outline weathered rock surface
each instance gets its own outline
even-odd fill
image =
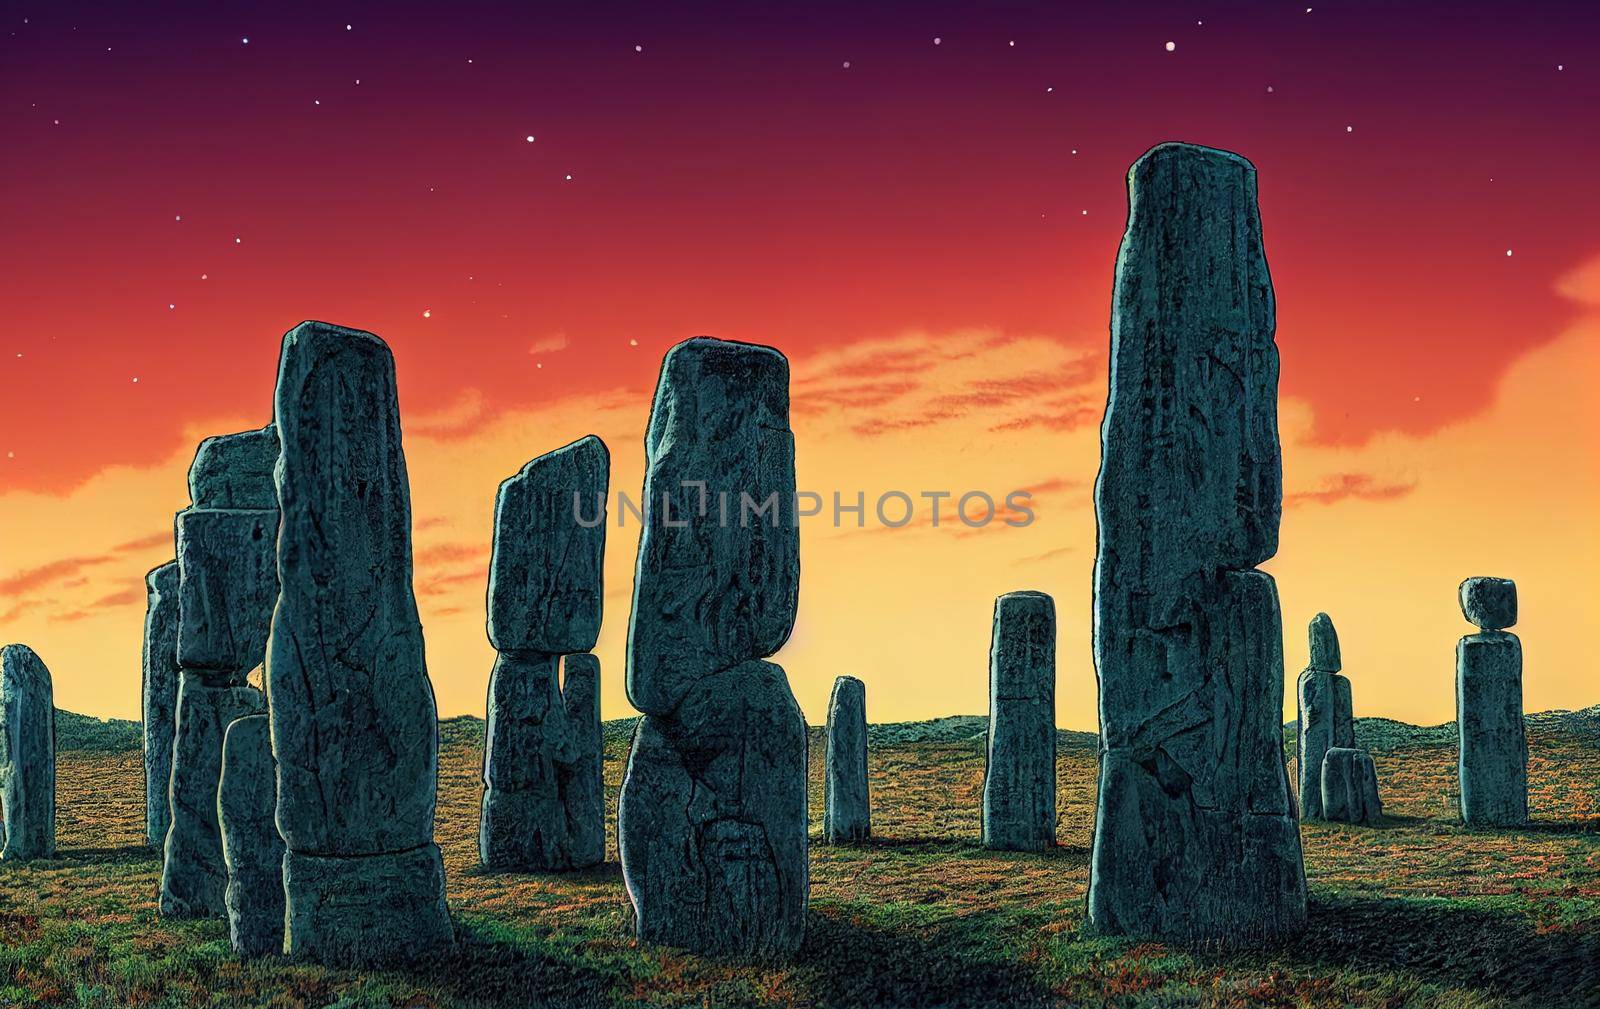
[[[283,952],[284,910],[282,866],[285,847],[275,825],[276,795],[268,715],[260,714],[237,719],[227,728],[224,739],[221,775],[217,801],[223,852],[227,874],[225,905],[233,950],[242,957],[277,955]]]
[[[565,687],[557,681],[559,656],[530,652],[500,652],[491,677],[486,730],[484,780],[479,839],[480,858],[484,866],[538,871],[563,870],[597,865],[604,860],[603,744],[600,720],[598,658],[586,653],[565,656]]]
[[[496,498],[495,529],[488,595],[488,630],[491,643],[499,651],[528,651],[555,655],[590,651],[597,641],[602,617],[603,587],[602,573],[606,529],[604,505],[609,483],[609,454],[603,440],[590,436],[532,460],[516,475],[502,483]],[[575,511],[575,496],[582,513]]]
[[[794,439],[788,423],[788,361],[773,348],[698,337],[673,346],[664,359],[646,439],[645,518],[638,556],[628,652],[627,691],[633,706],[648,714],[669,714],[696,679],[750,659],[773,655],[793,630],[799,587],[798,531],[794,513]]]
[[[1527,749],[1522,698],[1522,655],[1519,638],[1508,632],[1493,630],[1463,637],[1457,647],[1457,685],[1459,748],[1458,766],[1461,816],[1468,826],[1515,826],[1527,822]]]
[[[142,746],[145,777],[146,839],[149,846],[163,847],[170,822],[169,793],[175,732],[176,708],[180,672],[176,657],[179,628],[179,567],[175,560],[151,570],[147,576],[147,608],[142,655]]]
[[[854,677],[841,676],[836,679],[830,699],[826,726],[825,807],[823,833],[827,843],[848,843],[864,841],[870,836],[870,797],[868,780],[867,720],[864,682]]]
[[[1309,627],[1309,668],[1331,672],[1339,672],[1342,667],[1339,641],[1331,618],[1325,613],[1319,613],[1312,618]]]
[[[411,514],[392,353],[370,333],[307,322],[285,335],[274,408],[282,449],[276,472],[281,515],[277,566],[282,580],[266,669],[278,792],[277,825],[285,841],[286,953],[331,965],[397,962],[452,942],[438,851],[432,842],[437,770],[437,720],[412,583]]]
[[[208,438],[200,443],[189,471],[188,478],[192,506],[199,508],[258,510],[276,510],[278,506],[273,480],[273,471],[280,450],[276,428],[270,425],[262,429]]]
[[[172,774],[170,788],[171,824],[166,838],[158,909],[164,918],[222,918],[226,912],[225,895],[227,879],[217,807],[225,730],[236,720],[266,710],[263,693],[249,685],[219,686],[204,682],[186,672],[179,686]]]
[[[1054,845],[1056,838],[1055,612],[1052,597],[1040,592],[1013,592],[997,598],[993,619],[990,661],[990,720],[983,794],[982,836],[984,845],[991,849],[1037,851]]]
[[[1375,764],[1366,750],[1344,747],[1333,747],[1326,752],[1320,776],[1321,802],[1327,820],[1362,825],[1376,824],[1382,820],[1382,806],[1378,788]]]
[[[1352,682],[1343,674],[1334,674],[1330,677],[1334,700],[1334,745],[1338,747],[1355,748]]]
[[[1492,577],[1473,577],[1463,581],[1459,588],[1460,606],[1467,620],[1485,631],[1506,629],[1516,624],[1518,613],[1518,603],[1515,584],[1512,580]]]
[[[176,522],[179,571],[180,627],[177,657],[179,665],[189,673],[217,686],[242,683],[247,672],[264,662],[267,637],[278,593],[275,548],[278,513],[274,510],[229,510],[192,508],[179,513]]]
[[[1283,670],[1280,614],[1274,582],[1254,567],[1276,553],[1282,497],[1273,294],[1261,243],[1254,168],[1235,154],[1183,144],[1162,144],[1140,158],[1129,175],[1130,217],[1119,255],[1112,316],[1111,380],[1096,501],[1099,530],[1095,602],[1095,652],[1100,684],[1102,756],[1088,907],[1090,923],[1101,932],[1218,948],[1251,946],[1298,933],[1307,921],[1300,841],[1280,740]]]
[[[1324,817],[1321,785],[1322,765],[1327,752],[1335,746],[1336,700],[1334,693],[1333,674],[1325,670],[1309,668],[1299,676],[1297,683],[1298,713],[1298,743],[1297,756],[1299,809],[1302,820],[1320,819]]]
[[[0,858],[7,861],[49,858],[55,854],[55,730],[52,681],[49,671],[34,651],[25,645],[12,644],[0,649],[0,810],[3,841]]]

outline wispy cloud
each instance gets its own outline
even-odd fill
[[[1403,498],[1416,490],[1416,483],[1380,483],[1373,475],[1364,473],[1337,474],[1325,481],[1322,488],[1292,492],[1285,495],[1284,504],[1286,508],[1309,504],[1327,505],[1346,500],[1381,501]]]

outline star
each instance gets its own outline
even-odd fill
[[[638,343],[637,339],[629,339],[629,345],[633,347],[637,347]]]
[[[1165,43],[1165,47],[1166,51],[1171,52],[1175,51],[1176,45],[1174,41],[1169,41]]]
[[[527,135],[524,140],[528,143],[534,143],[536,138],[532,135]]]
[[[421,315],[425,318],[431,318],[431,309],[425,309]]]
[[[1513,250],[1508,248],[1505,252],[1506,257],[1511,257],[1513,254]]]
[[[242,44],[249,44],[250,40],[248,37],[242,37]]]
[[[637,53],[642,53],[642,45],[636,44],[634,47],[634,51]]]

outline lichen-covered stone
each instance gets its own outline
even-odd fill
[[[284,904],[282,865],[285,848],[275,824],[276,794],[268,715],[258,714],[236,720],[226,729],[217,802],[226,875],[225,906],[233,950],[242,957],[274,956],[283,952]]]
[[[1375,764],[1365,750],[1346,747],[1333,747],[1325,755],[1320,775],[1321,802],[1326,820],[1361,825],[1374,825],[1382,820],[1382,806],[1378,788]]]
[[[1458,766],[1461,816],[1468,826],[1516,826],[1527,822],[1527,749],[1522,698],[1522,653],[1518,636],[1505,631],[1487,631],[1461,638],[1457,651],[1457,685],[1459,748]]]
[[[536,871],[564,870],[597,865],[604,860],[603,751],[599,707],[599,660],[587,653],[564,657],[565,687],[557,682],[559,656],[528,652],[501,652],[491,675],[485,748],[484,784],[479,837],[480,859],[485,866]]]
[[[179,567],[175,560],[151,570],[146,577],[147,607],[142,654],[142,746],[145,777],[145,807],[146,841],[151,847],[162,848],[170,823],[169,793],[174,739],[177,696],[180,674],[177,658],[177,645],[179,630]]]
[[[51,675],[38,655],[25,645],[12,644],[0,649],[0,814],[1,860],[16,861],[53,857],[55,850],[55,716]]]
[[[1308,664],[1310,669],[1337,672],[1342,668],[1338,636],[1330,617],[1325,613],[1319,613],[1314,616],[1309,625],[1309,642],[1310,660]]]
[[[1297,728],[1298,740],[1297,759],[1300,815],[1303,820],[1323,819],[1321,783],[1322,765],[1327,752],[1335,746],[1336,702],[1333,683],[1333,674],[1325,670],[1309,668],[1300,675],[1297,684]]]
[[[276,427],[269,425],[262,429],[208,438],[200,443],[188,474],[189,489],[192,505],[197,508],[238,509],[277,509],[273,473],[279,450]]]
[[[532,460],[516,475],[502,483],[496,498],[495,525],[488,594],[488,634],[496,650],[560,654],[588,652],[597,642],[602,616],[605,500],[609,484],[609,453],[603,441],[592,435]]]
[[[1281,741],[1283,670],[1280,613],[1273,579],[1254,568],[1277,551],[1282,489],[1277,417],[1278,362],[1272,289],[1262,248],[1254,168],[1240,156],[1189,144],[1161,144],[1140,158],[1129,175],[1130,216],[1118,260],[1112,319],[1111,377],[1096,503],[1099,530],[1095,598],[1095,654],[1100,683],[1101,769],[1088,904],[1089,921],[1100,932],[1217,948],[1250,946],[1296,934],[1307,922],[1302,856]]]
[[[242,682],[247,672],[264,662],[268,632],[278,594],[275,545],[278,515],[275,510],[190,509],[178,514],[176,524],[179,571],[180,626],[177,657],[179,666],[217,686]]]
[[[1334,698],[1334,746],[1353,749],[1356,745],[1354,727],[1352,684],[1350,680],[1342,674],[1333,674],[1330,679]]]
[[[867,726],[864,683],[856,677],[840,676],[836,680],[831,694],[826,726],[825,807],[823,834],[827,843],[848,843],[864,841],[870,836],[870,798],[868,778]]]
[[[803,939],[808,882],[805,724],[780,667],[752,660],[695,681],[672,715],[646,715],[637,726],[619,804],[619,830],[625,882],[635,911],[636,934],[641,942],[669,945],[707,954],[768,958],[793,954]]]
[[[1014,592],[998,597],[994,611],[990,660],[990,715],[983,794],[982,838],[986,848],[1037,852],[1054,845],[1056,838],[1055,615],[1052,597],[1041,592]]]
[[[673,346],[664,359],[646,440],[647,469],[628,654],[627,693],[634,706],[647,714],[668,714],[697,679],[750,659],[773,655],[787,639],[794,624],[799,586],[798,530],[795,518],[794,438],[788,424],[788,361],[770,347],[699,337]]]
[[[1505,629],[1515,625],[1518,615],[1518,603],[1515,582],[1509,579],[1490,577],[1473,577],[1462,581],[1459,590],[1459,600],[1462,611],[1467,620],[1485,631]]]
[[[392,354],[374,335],[313,321],[290,330],[284,340],[274,404],[282,451],[275,471],[281,515],[278,549],[280,594],[272,625],[266,673],[278,784],[277,824],[289,850],[285,865],[289,953],[332,965],[404,960],[423,949],[449,944],[452,932],[444,902],[442,868],[411,875],[410,868],[438,865],[432,841],[437,771],[437,718],[412,583],[411,513]]]
[[[252,685],[216,686],[185,673],[179,686],[172,774],[170,788],[171,824],[166,838],[158,907],[163,918],[220,918],[226,914],[227,867],[224,860],[217,804],[225,731],[235,720],[267,710],[264,695]]]

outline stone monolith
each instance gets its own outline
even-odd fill
[[[1468,826],[1515,826],[1527,822],[1527,749],[1522,700],[1522,652],[1518,636],[1503,629],[1514,625],[1517,618],[1515,586],[1511,580],[1495,578],[1469,578],[1460,585],[1459,598],[1463,614],[1482,629],[1460,639],[1457,649],[1457,696],[1459,747],[1458,767],[1461,816]]]
[[[1273,292],[1262,247],[1254,167],[1237,154],[1185,144],[1163,144],[1142,155],[1129,173],[1130,214],[1117,262],[1111,326],[1110,385],[1095,498],[1099,532],[1095,587],[1094,647],[1100,687],[1101,761],[1088,904],[1090,925],[1103,933],[1215,948],[1248,947],[1294,935],[1306,924],[1306,894],[1297,819],[1283,755],[1281,618],[1274,580],[1256,567],[1276,553],[1282,500]]]
[[[673,347],[664,360],[647,435],[643,529],[639,549],[628,650],[627,691],[633,705],[645,713],[635,732],[619,805],[619,832],[623,869],[639,940],[713,954],[776,959],[795,952],[803,939],[808,890],[805,723],[781,666],[763,661],[786,642],[795,620],[799,581],[793,436],[788,423],[788,362],[772,348],[697,337]]]
[[[1297,757],[1299,808],[1301,819],[1319,819],[1323,817],[1321,781],[1323,759],[1329,749],[1344,744],[1337,741],[1339,701],[1335,678],[1341,666],[1340,650],[1336,630],[1327,614],[1318,612],[1309,624],[1309,665],[1297,680]]]
[[[24,644],[12,644],[0,649],[0,814],[1,860],[10,861],[49,858],[55,854],[55,713],[51,675],[39,656]]]
[[[232,947],[241,957],[256,957],[280,954],[283,950],[284,916],[282,865],[285,848],[275,824],[276,794],[268,715],[258,714],[237,719],[226,729],[218,797],[220,829],[227,874],[225,904]]]
[[[454,947],[454,936],[445,902],[443,860],[433,840],[439,728],[412,583],[411,509],[392,354],[382,340],[369,333],[308,321],[285,335],[275,396],[275,416],[282,445],[275,475],[282,515],[276,555],[281,583],[266,669],[277,786],[277,826],[285,842],[286,954],[337,967],[413,961]]]
[[[825,804],[823,834],[827,843],[849,843],[865,841],[870,835],[870,797],[868,781],[868,754],[864,683],[856,677],[842,676],[836,678],[830,699],[826,725]]]
[[[152,570],[146,576],[147,608],[142,655],[142,748],[145,779],[145,807],[146,843],[155,848],[163,847],[170,822],[169,796],[180,669],[177,662],[177,642],[179,627],[179,567],[175,559]]]
[[[994,609],[990,663],[990,713],[983,795],[982,836],[984,847],[1001,850],[1040,851],[1056,844],[1055,614],[1053,600],[1046,593],[1026,591],[999,596]]]
[[[1330,821],[1362,825],[1377,824],[1383,816],[1374,761],[1365,750],[1346,747],[1333,747],[1326,752],[1320,774],[1321,804],[1324,818]]]

